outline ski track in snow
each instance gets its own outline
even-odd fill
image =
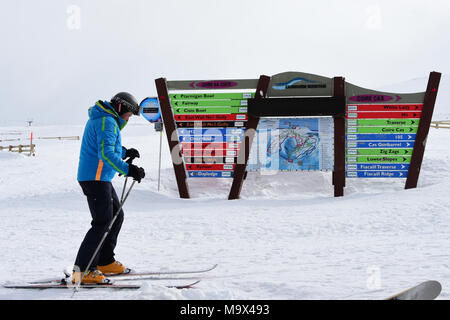
[[[116,258],[138,271],[157,270],[198,269],[218,263],[218,268],[207,274],[195,289],[180,290],[167,288],[159,281],[127,281],[123,283],[143,283],[142,288],[135,291],[116,291],[107,289],[79,290],[74,299],[381,299],[423,281],[432,279],[440,281],[443,287],[440,299],[449,299],[450,263],[448,252],[450,227],[450,168],[450,130],[431,128],[417,190],[403,190],[404,179],[348,179],[344,197],[334,199],[330,172],[281,173],[269,176],[250,173],[244,183],[241,200],[226,201],[232,179],[188,179],[192,199],[179,199],[166,139],[163,136],[161,190],[157,190],[159,135],[143,119],[135,119],[121,132],[124,146],[137,148],[142,156],[135,162],[146,169],[146,178],[133,189],[124,207],[125,219],[116,250]],[[61,276],[64,268],[71,268],[80,243],[89,227],[90,217],[86,201],[76,180],[80,141],[35,140],[37,155],[33,157],[0,151],[0,163],[3,169],[0,178],[0,218],[1,224],[0,243],[0,283],[12,283]],[[0,299],[71,299],[72,290],[15,290],[0,288]],[[83,126],[48,126],[32,128],[35,136],[53,136],[82,135]],[[121,193],[124,179],[116,176],[114,183],[117,194]],[[28,132],[29,128],[8,128]]]

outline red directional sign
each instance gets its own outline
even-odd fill
[[[213,142],[211,143],[181,143],[182,150],[183,149],[220,149],[235,150],[239,150],[240,146],[240,142],[236,143],[230,142],[219,142],[217,143]]]
[[[183,114],[177,114],[175,115],[174,116],[176,121],[246,121],[247,119],[247,114],[187,114],[189,115]]]
[[[236,157],[238,154],[238,150],[234,150],[212,149],[182,149],[182,154],[187,157]]]
[[[410,118],[420,118],[421,112],[362,112],[348,111],[346,117],[349,119],[371,119],[384,118],[389,119]]]
[[[227,170],[234,170],[235,164],[186,164],[186,168],[188,171],[193,170],[195,171],[200,170],[210,170],[214,171]]]
[[[423,107],[423,104],[415,104],[409,105],[401,104],[385,105],[387,104],[381,105],[382,104],[378,105],[347,105],[347,110],[348,112],[369,111],[377,111],[400,112],[408,112],[421,111]]]

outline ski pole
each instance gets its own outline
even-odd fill
[[[113,218],[96,249],[89,262],[87,266],[80,279],[74,288],[74,293],[77,292],[82,280],[86,275],[93,261],[97,255],[105,240],[108,235],[122,208],[132,189],[136,181],[134,179],[124,198],[120,205],[120,206]]]
[[[122,191],[121,198],[120,200],[122,204],[123,200],[126,188],[128,177],[128,175],[125,179],[124,185]],[[132,164],[132,161],[135,159],[130,157],[126,162],[129,164]]]
[[[122,191],[120,202],[122,203],[124,198],[125,191],[127,183],[128,177],[126,177],[125,180],[124,185]]]

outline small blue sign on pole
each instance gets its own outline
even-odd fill
[[[141,113],[144,118],[150,122],[153,123],[160,121],[161,117],[161,114],[159,102],[157,97],[147,97],[142,101],[140,105],[141,107]]]

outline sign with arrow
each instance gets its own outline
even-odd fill
[[[169,96],[171,100],[240,100],[254,98],[255,94],[250,92],[246,93],[190,93],[170,94]]]
[[[186,164],[186,169],[189,171],[211,171],[234,170],[235,164]]]
[[[374,95],[367,95],[372,101],[357,100],[363,104],[347,104],[347,122],[346,133],[347,177],[364,178],[406,178],[412,155],[420,118],[423,107],[423,103],[402,103],[384,104],[380,101],[373,101]]]
[[[189,164],[193,162],[198,163],[216,164],[221,162],[227,164],[234,164],[238,155],[240,142],[244,133],[244,129],[248,119],[247,112],[248,99],[254,98],[255,92],[218,92],[214,92],[174,93],[169,94],[170,104],[174,117],[185,163]],[[204,165],[198,168],[187,164],[186,169],[191,177],[232,177],[229,172],[223,174],[219,171],[231,171],[234,166],[227,165],[227,169],[222,165]],[[223,89],[230,84],[233,88],[237,81],[225,82],[210,81],[202,82],[193,81],[188,84],[191,88],[206,89]]]
[[[205,143],[181,143],[182,150],[183,149],[218,149],[235,150],[239,150],[241,142],[215,142],[211,143],[207,142]]]
[[[248,117],[246,113],[242,114],[175,114],[174,117],[176,121],[247,121]]]
[[[172,108],[177,109],[175,108],[182,107],[230,107],[247,106],[247,100],[193,100],[175,100],[171,102]]]
[[[349,178],[356,178],[354,177],[363,178],[407,178],[408,172],[409,171],[347,171],[345,175]]]
[[[363,141],[382,140],[386,141],[397,140],[410,140],[414,141],[416,137],[416,134],[347,134],[346,137],[347,141]]]
[[[198,127],[210,128],[221,127],[219,128],[226,127],[245,127],[247,123],[246,121],[177,121],[176,124],[177,128],[189,128]]]
[[[421,113],[420,111],[416,112],[358,112],[350,111],[348,112],[347,113],[347,118],[352,119],[373,119],[382,118],[397,119],[406,118],[410,119],[413,118],[420,118]]]
[[[347,149],[347,154],[350,155],[408,155],[412,155],[412,153],[413,149],[383,149],[357,149],[349,148],[351,149]]]
[[[399,111],[397,112],[414,111],[421,111],[423,107],[423,104],[417,104],[413,105],[409,104],[405,105],[406,104],[395,104],[397,105],[392,104],[392,105],[385,104],[383,105],[347,105],[347,110],[348,112],[357,111],[387,111],[394,112]]]
[[[189,171],[187,172],[189,177],[196,178],[232,178],[233,176],[233,171],[211,171],[207,170],[209,171]]]
[[[347,133],[387,133],[385,134],[392,133],[416,133],[418,128],[419,127],[347,127]]]
[[[213,136],[193,136],[189,135],[185,136],[179,135],[179,140],[181,143],[186,142],[196,143],[211,142],[241,142],[242,138],[243,137],[239,135],[235,135]]]
[[[350,170],[357,171],[366,171],[368,170],[385,171],[408,170],[410,165],[408,164],[387,164],[379,163],[371,164],[367,164],[361,163],[363,164],[347,164],[346,167],[347,170],[352,171]]]
[[[173,110],[174,114],[229,114],[246,113],[247,111],[247,107],[198,107],[194,108],[186,107],[174,107]]]
[[[398,126],[398,127],[402,126],[417,127],[419,124],[419,119],[347,119],[347,124],[349,127],[352,126]]]
[[[355,148],[413,148],[414,146],[414,142],[412,141],[374,141],[370,142],[364,141],[348,141],[347,143],[347,147],[348,149]]]
[[[347,156],[347,163],[409,163],[410,161],[410,156],[379,156],[375,155],[373,156]]]
[[[178,129],[177,131],[179,135],[203,135],[201,136],[208,135],[206,136],[215,135],[239,135],[244,133],[244,128],[203,128],[199,127],[201,128],[194,128]]]

